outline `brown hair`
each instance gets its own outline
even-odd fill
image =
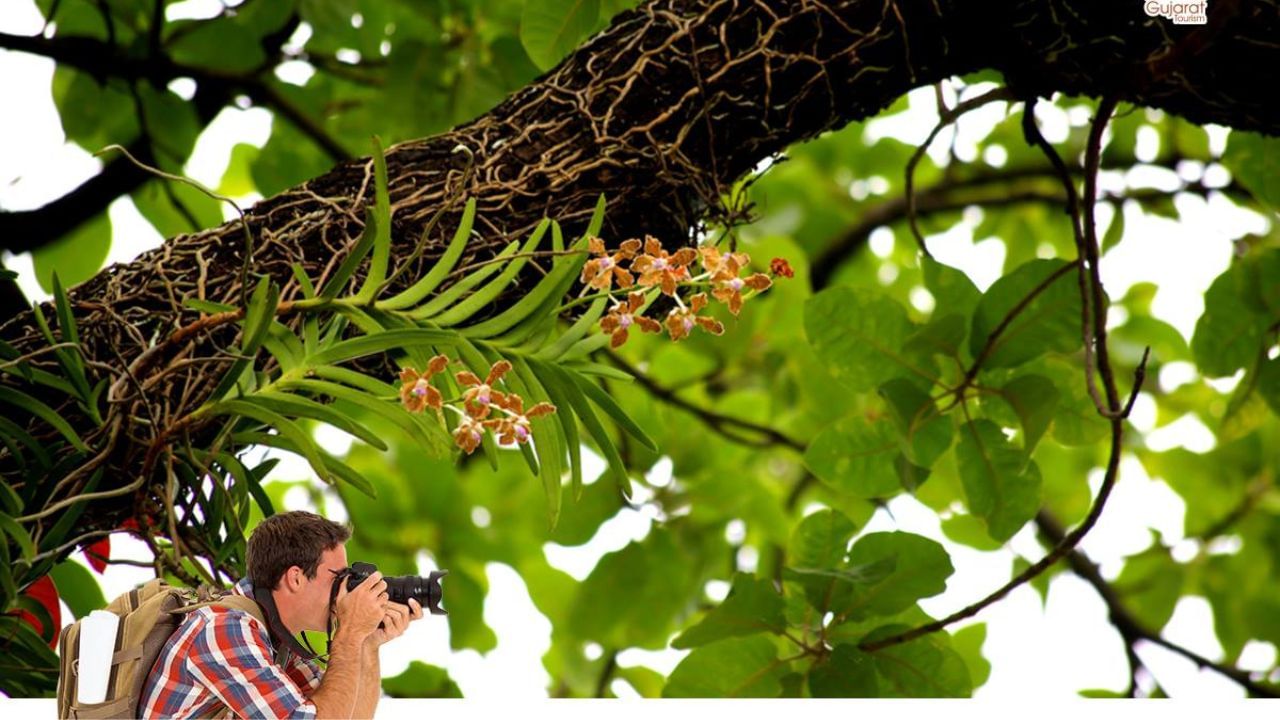
[[[321,554],[349,540],[352,531],[347,527],[307,511],[291,511],[268,517],[255,528],[247,544],[246,556],[249,577],[254,586],[260,588],[274,588],[288,569],[293,566],[299,566],[308,578],[315,578]]]

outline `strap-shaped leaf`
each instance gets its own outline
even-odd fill
[[[234,311],[236,308],[232,305],[191,297],[183,299],[183,305],[191,309],[208,314],[216,314]]]
[[[372,256],[368,272],[361,288],[355,297],[356,303],[365,304],[371,301],[386,278],[390,258],[391,236],[391,211],[389,200],[387,171],[385,159],[379,139],[375,135],[372,140],[374,150],[373,155],[375,170],[375,205],[373,213],[375,220],[375,233]]]
[[[432,422],[415,422],[415,417],[397,405],[381,400],[365,392],[333,382],[309,379],[287,381],[284,386],[318,395],[326,395],[335,399],[348,402],[373,412],[393,423],[406,433],[408,437],[429,447],[448,446],[448,438],[443,436],[442,429],[433,436],[430,429],[439,427]]]
[[[36,458],[40,465],[46,468],[50,466],[50,459],[42,444],[33,437],[23,428],[0,414],[0,435],[16,443],[27,447]]]
[[[596,325],[603,313],[609,298],[601,297],[596,299],[580,317],[554,342],[534,353],[535,357],[551,360],[559,358],[588,333]]]
[[[250,298],[243,323],[242,338],[239,350],[240,359],[235,360],[219,382],[209,397],[215,401],[224,397],[235,385],[246,368],[250,367],[269,329],[274,316],[278,297],[278,288],[268,277],[264,277],[255,288]]]
[[[550,272],[528,293],[510,308],[497,316],[462,331],[472,337],[493,337],[506,333],[501,339],[502,344],[510,346],[518,344],[530,333],[519,331],[523,327],[534,328],[549,318],[580,273],[587,259],[586,246],[580,243],[578,248],[583,254],[558,258]],[[552,226],[558,232],[558,223]]]
[[[378,303],[378,307],[390,310],[400,310],[412,307],[428,296],[443,282],[454,267],[464,251],[471,233],[476,210],[476,199],[472,198],[468,200],[458,227],[443,256],[435,263],[427,274],[404,291],[389,299]]]
[[[595,442],[605,459],[623,496],[630,498],[630,481],[622,458],[604,426],[599,420],[583,392],[566,371],[551,363],[530,359],[530,363],[546,385],[555,385],[562,396],[567,399],[572,409]]]
[[[97,408],[87,404],[90,397],[90,392],[80,352],[78,330],[67,295],[61,284],[56,272],[53,272],[53,292],[59,331],[62,342],[76,344],[74,349],[59,349],[56,354],[68,377],[81,393],[80,398],[86,403],[86,409],[97,423],[101,423]]]
[[[564,367],[573,369],[584,375],[590,375],[625,382],[630,382],[634,381],[634,377],[622,370],[606,365],[600,363],[580,361],[581,362],[561,363]]]
[[[37,399],[10,387],[0,386],[0,403],[17,407],[39,418],[54,428],[74,446],[77,450],[86,451],[87,447],[79,437],[71,425],[67,422],[51,407]]]
[[[530,259],[529,254],[535,251],[549,228],[550,221],[544,218],[538,225],[522,248],[520,256],[505,263],[493,263],[505,266],[500,274],[470,295],[439,315],[435,322],[442,326],[453,326],[461,323],[492,302],[507,288]]]
[[[12,517],[6,514],[0,513],[0,530],[12,537],[21,551],[24,559],[30,562],[36,553],[35,546],[28,532]]]
[[[649,449],[656,452],[660,450],[655,442],[626,413],[611,396],[596,384],[583,376],[575,370],[564,368],[563,372],[577,384],[588,398],[610,416],[616,423]]]
[[[304,447],[300,447],[294,439],[286,435],[276,435],[259,432],[246,431],[233,433],[232,440],[240,443],[262,445],[289,451],[307,458],[312,467],[323,480],[332,483],[335,478],[351,485],[371,498],[376,498],[376,491],[372,483],[357,471],[339,460],[317,449],[319,467],[312,461]]]
[[[39,541],[38,552],[43,553],[53,550],[60,545],[69,537],[71,532],[77,527],[80,517],[87,507],[89,503],[82,501],[71,505],[58,519],[53,526],[44,532]],[[95,491],[104,474],[104,469],[100,467],[89,478],[81,492],[90,493]]]
[[[386,398],[395,398],[399,391],[395,386],[368,375],[347,368],[328,366],[321,366],[313,369],[314,374],[318,377],[352,386],[377,397]]]
[[[12,575],[12,564],[8,541],[3,538],[4,533],[0,532],[0,552],[0,592],[3,592],[5,597],[14,598],[18,597],[18,591]],[[16,617],[0,615],[0,628],[4,627],[3,622],[11,619],[17,621]]]
[[[416,319],[425,319],[433,317],[451,306],[467,293],[503,267],[505,259],[516,253],[520,246],[519,241],[513,241],[489,262],[479,267],[462,278],[426,303],[410,312],[410,316]]]
[[[332,483],[332,477],[325,463],[324,454],[304,429],[285,416],[265,406],[242,399],[227,399],[210,407],[210,412],[215,415],[228,415],[244,417],[261,423],[276,430],[281,438],[292,444],[290,450],[304,457],[323,481]],[[240,433],[232,433],[233,440]]]
[[[330,406],[302,396],[270,390],[258,392],[244,399],[267,407],[286,416],[304,417],[324,422],[357,437],[379,450],[385,451],[388,445],[375,433],[352,418]]]
[[[335,298],[350,279],[366,256],[373,248],[378,232],[375,210],[371,208],[366,208],[365,219],[365,226],[360,238],[355,244],[334,273],[326,282],[319,298],[330,299]]]
[[[571,486],[575,502],[581,498],[583,486],[581,443],[572,405],[567,395],[554,380],[540,379],[539,379],[550,400],[557,408],[555,416],[561,427],[563,442],[569,458],[571,475]],[[536,376],[537,371],[533,362],[528,362],[530,373]]]
[[[302,264],[296,261],[291,264],[291,271],[298,283],[304,298],[310,299],[316,297],[316,290],[311,280]]]
[[[84,402],[88,398],[89,389],[84,375],[82,362],[78,354],[66,348],[59,348],[53,351],[69,388],[68,394]],[[52,331],[38,303],[32,305],[33,317],[39,329],[47,342],[51,345],[59,344],[59,340]]]
[[[558,359],[562,362],[572,362],[588,357],[593,353],[609,345],[611,336],[601,333],[591,335],[577,342]]]
[[[311,365],[332,365],[348,361],[356,358],[400,348],[439,345],[451,345],[457,342],[458,337],[455,331],[427,328],[405,328],[386,330],[375,334],[356,337],[341,341],[329,348],[319,352],[309,358]]]
[[[549,528],[554,530],[561,512],[563,459],[567,441],[560,423],[553,416],[540,416],[531,419],[543,487],[547,498]],[[515,377],[508,376],[520,394],[525,398],[527,408],[539,402],[554,402],[523,358],[513,357],[512,361]]]
[[[297,367],[303,362],[306,352],[302,343],[292,330],[277,321],[272,321],[267,334],[263,341],[263,345],[279,363],[281,370],[287,372]]]

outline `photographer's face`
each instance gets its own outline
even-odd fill
[[[339,545],[322,553],[314,578],[307,578],[299,567],[290,568],[290,573],[296,573],[299,581],[296,597],[299,614],[304,626],[297,629],[324,632],[327,628],[330,592],[336,577],[336,573],[347,567],[347,554],[343,545]]]

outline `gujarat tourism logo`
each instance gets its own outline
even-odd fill
[[[1175,24],[1205,24],[1207,20],[1207,0],[1201,0],[1197,2],[1175,2],[1164,0],[1144,0],[1144,12],[1151,17],[1163,17],[1171,21]]]

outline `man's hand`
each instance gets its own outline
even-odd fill
[[[335,610],[340,632],[350,633],[353,639],[363,640],[378,632],[378,624],[383,622],[390,604],[386,590],[386,584],[379,572],[374,572],[354,589],[348,591],[345,579],[340,578],[336,581],[341,583],[335,604]]]
[[[418,620],[423,617],[423,609],[416,599],[410,597],[408,606],[398,603],[388,602],[382,622],[382,627],[377,629],[368,636],[367,643],[377,647],[403,634],[411,621]]]

